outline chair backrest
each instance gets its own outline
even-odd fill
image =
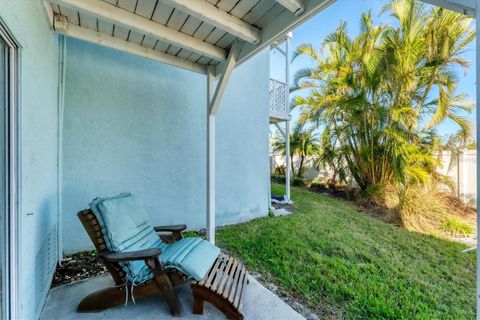
[[[129,193],[122,193],[112,196],[95,198],[89,205],[92,212],[96,217],[103,235],[107,250],[118,252],[129,252],[155,248],[165,250],[167,246],[159,237],[150,223],[149,218],[140,201],[133,195]],[[153,275],[149,267],[142,260],[138,261],[124,261],[119,263],[125,273],[127,282],[137,284],[145,282],[152,279]]]
[[[94,245],[98,253],[107,252],[109,251],[106,245],[104,236],[101,230],[98,220],[93,212],[89,208],[81,211],[77,214],[79,218]],[[126,275],[121,266],[117,263],[112,263],[103,261],[108,271],[111,275],[117,286],[126,283]]]

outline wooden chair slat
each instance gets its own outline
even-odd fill
[[[233,263],[228,273],[228,277],[226,279],[225,283],[221,289],[221,291],[222,297],[227,298],[228,296],[228,292],[229,292],[232,285],[232,280],[235,274],[235,272],[237,268],[238,262],[237,260],[232,258]]]
[[[240,276],[241,276],[242,270],[242,266],[240,263],[237,267],[238,270],[237,271],[233,280],[232,286],[230,292],[230,296],[229,294],[228,301],[231,303],[233,303],[237,289]]]
[[[230,274],[227,281],[225,285],[225,287],[222,293],[222,296],[226,299],[228,299],[229,294],[233,283],[234,281],[235,273],[237,272],[238,268],[238,262],[235,258],[234,261],[234,262],[230,272]]]
[[[206,281],[205,280],[205,276],[200,283],[201,286],[210,286],[217,272],[219,266],[223,258],[222,256],[219,256],[216,261],[213,267],[212,268],[210,273]]]
[[[214,291],[216,291],[217,287],[221,280],[224,276],[228,260],[226,262],[223,258],[221,265],[218,269],[216,273],[216,275],[213,284],[211,285],[211,289]]]
[[[239,281],[239,291],[236,296],[234,304],[233,304],[236,309],[241,308],[240,305],[241,300],[243,295],[245,286],[247,282],[248,276],[248,272],[246,272],[245,268],[242,268],[243,274],[243,279],[241,276],[241,281]]]
[[[223,276],[217,288],[216,287],[216,292],[220,293],[218,294],[223,294],[223,290],[226,282],[229,278],[231,269],[233,264],[234,259],[231,256],[226,264],[226,265]]]

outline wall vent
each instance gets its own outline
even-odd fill
[[[35,258],[35,291],[36,311],[43,306],[43,302],[47,294],[50,287],[50,280],[56,266],[57,260],[57,225],[55,225],[44,240]]]

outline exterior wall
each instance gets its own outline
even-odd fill
[[[206,76],[197,74],[95,45],[69,39],[67,43],[67,58],[63,142],[63,240],[65,253],[93,247],[75,214],[85,208],[94,197],[128,191],[137,195],[142,201],[154,224],[187,223],[190,229],[205,228],[206,214]],[[235,69],[217,116],[217,223],[223,224],[266,215],[268,200],[268,51]]]
[[[216,181],[217,213],[217,224],[222,225],[236,223],[267,214],[270,200],[269,147],[269,63],[270,50],[267,48],[249,61],[241,65],[235,69],[218,111],[216,122],[216,150],[217,164]],[[202,223],[206,220],[202,218]]]
[[[21,301],[19,318],[30,319],[38,317],[46,297],[57,258],[56,237],[58,214],[57,170],[58,142],[57,92],[58,86],[58,37],[49,28],[47,16],[42,1],[1,0],[0,5],[0,16],[20,44],[20,80],[19,84],[20,98],[20,161],[21,165],[20,198],[20,260],[18,265],[19,277],[18,295]]]

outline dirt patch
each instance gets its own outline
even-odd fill
[[[61,266],[58,266],[54,275],[52,283],[52,287],[55,287],[100,275],[106,272],[106,269],[102,262],[96,257],[96,251],[84,251],[68,256],[66,256]]]
[[[294,205],[292,204],[286,204],[272,203],[272,206],[276,209],[285,209],[285,210],[290,212],[294,212]]]

